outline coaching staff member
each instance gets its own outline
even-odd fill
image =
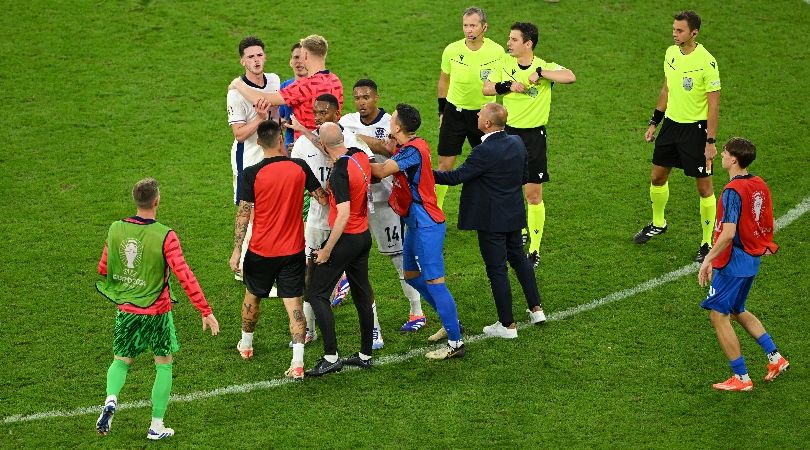
[[[507,109],[496,103],[487,103],[478,114],[478,127],[483,132],[482,143],[474,148],[464,163],[457,169],[449,172],[433,171],[437,184],[454,185],[463,183],[459,209],[458,228],[464,230],[477,230],[479,246],[486,268],[497,310],[499,320],[492,325],[484,327],[484,333],[502,338],[517,338],[517,331],[512,312],[512,298],[506,263],[510,264],[517,276],[527,300],[531,323],[543,323],[545,319],[533,269],[522,249],[521,229],[526,226],[526,217],[521,188],[528,180],[528,158],[524,144],[519,137],[506,134],[504,130],[507,118]]]
[[[656,139],[652,162],[650,193],[653,216],[653,220],[634,236],[636,244],[644,244],[653,237],[664,233],[668,229],[664,214],[669,195],[668,178],[673,167],[681,168],[686,176],[695,178],[700,200],[700,216],[702,231],[702,239],[695,260],[701,263],[709,251],[716,212],[716,204],[711,175],[711,163],[717,152],[715,142],[718,124],[721,83],[716,59],[700,44],[696,43],[702,20],[694,11],[681,11],[674,16],[672,35],[675,44],[667,49],[664,62],[665,81],[660,93],[656,107],[644,137],[647,142],[652,142],[657,125],[663,120],[661,131]]]
[[[488,81],[484,84],[483,93],[503,95],[503,104],[509,112],[506,130],[509,134],[518,135],[523,141],[529,154],[529,179],[523,190],[528,204],[529,258],[535,268],[539,263],[539,253],[545,221],[545,206],[543,202],[542,184],[550,180],[547,162],[547,135],[546,128],[550,111],[552,88],[555,83],[566,84],[574,83],[577,79],[572,71],[552,62],[547,62],[533,54],[539,38],[539,32],[537,26],[531,23],[517,22],[512,25],[507,44],[508,54],[503,56],[497,69],[490,74]]]
[[[331,231],[327,240],[320,250],[314,251],[315,263],[307,290],[307,298],[314,310],[316,321],[323,337],[324,355],[313,368],[306,372],[306,376],[319,376],[341,370],[344,364],[370,368],[372,364],[372,354],[374,319],[372,307],[374,296],[368,277],[368,259],[371,246],[371,237],[368,224],[368,210],[369,188],[372,176],[369,158],[362,150],[355,148],[348,149],[344,146],[342,130],[338,124],[330,122],[322,124],[319,130],[321,149],[335,162],[327,183],[330,209],[328,220]],[[348,279],[354,304],[359,315],[361,344],[360,351],[341,361],[338,356],[334,317],[330,302],[330,294],[344,272]]]
[[[495,100],[494,94],[483,95],[481,89],[489,74],[495,67],[504,52],[503,47],[483,36],[488,27],[486,13],[479,7],[468,7],[463,14],[463,31],[466,38],[449,44],[443,51],[437,90],[440,126],[438,149],[439,160],[438,165],[439,170],[452,170],[457,156],[461,154],[465,138],[473,148],[480,143],[482,134],[477,126],[477,113],[484,104]],[[448,186],[436,186],[437,204],[442,209]]]

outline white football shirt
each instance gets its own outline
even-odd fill
[[[368,126],[362,122],[359,112],[352,113],[342,116],[339,122],[344,129],[344,136],[347,135],[346,131],[361,135],[369,136],[378,139],[387,139],[390,132],[390,124],[391,116],[381,108],[378,115]],[[371,189],[374,202],[387,202],[392,190],[392,175],[383,179],[378,183],[372,184]],[[374,162],[383,163],[388,159],[385,155],[373,154]],[[355,139],[363,146],[355,145],[371,156],[370,150],[366,144],[358,139]],[[347,147],[350,147],[349,143],[345,143]]]
[[[233,141],[231,155],[232,171],[235,176],[245,168],[258,163],[263,159],[263,153],[256,141],[258,136],[254,133],[243,142]],[[248,102],[237,90],[229,90],[227,96],[227,112],[229,125],[248,122],[254,119],[258,115],[252,103]],[[251,88],[260,92],[267,93],[279,92],[280,86],[280,77],[273,73],[264,73],[265,83],[263,88],[250,82],[243,74],[242,80]],[[278,120],[279,116],[278,107],[271,107],[270,112],[270,118]]]

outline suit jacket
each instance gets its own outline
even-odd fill
[[[437,184],[452,185],[463,184],[459,207],[458,228],[464,230],[478,230],[494,232],[510,232],[526,227],[526,215],[522,187],[528,180],[528,155],[525,146],[520,138],[501,131],[491,135],[482,143],[474,148],[464,163],[453,171],[433,171]]]

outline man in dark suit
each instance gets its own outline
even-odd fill
[[[527,300],[530,323],[537,324],[545,322],[546,318],[541,305],[541,300],[532,266],[522,248],[521,230],[526,226],[526,214],[521,187],[528,181],[528,155],[522,140],[505,132],[507,112],[503,106],[496,103],[487,103],[478,114],[478,127],[484,134],[481,144],[475,147],[462,165],[451,171],[434,171],[434,176],[437,184],[454,185],[463,184],[459,207],[458,228],[462,230],[477,230],[479,246],[490,282],[499,320],[483,329],[485,334],[509,339],[517,337],[517,329],[512,312],[512,298],[506,263],[513,267]]]

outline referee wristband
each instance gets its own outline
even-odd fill
[[[503,82],[499,82],[495,84],[496,93],[499,95],[503,95],[511,91],[512,81],[505,81]]]
[[[447,104],[447,99],[445,98],[437,98],[438,106],[438,115],[442,115],[445,108]]]
[[[537,67],[536,72],[541,79],[543,77],[542,72],[542,67]]]
[[[663,119],[665,114],[664,111],[661,111],[657,109],[655,109],[649,123],[651,125],[657,126]]]

